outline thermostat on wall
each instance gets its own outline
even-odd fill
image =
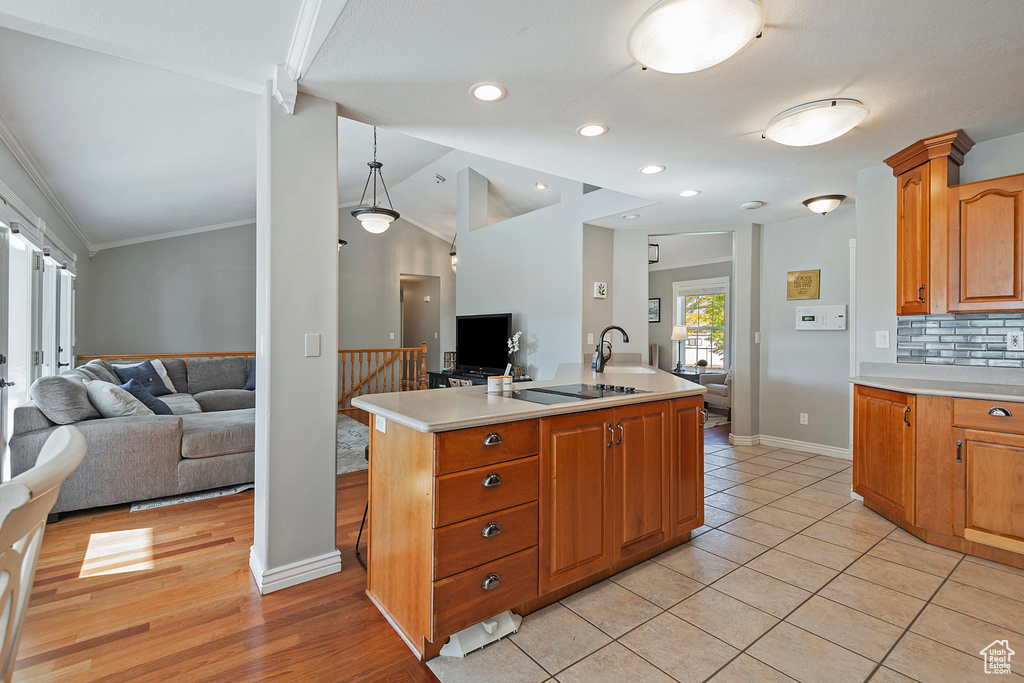
[[[832,306],[808,306],[796,307],[796,331],[843,330],[847,330],[846,313],[846,305],[834,305]]]

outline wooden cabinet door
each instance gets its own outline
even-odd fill
[[[671,427],[671,490],[670,494],[671,536],[677,536],[689,532],[704,524],[704,490],[703,485],[704,465],[703,395],[671,401],[670,411]]]
[[[1024,185],[1024,174],[956,186],[949,189],[950,258],[949,311],[1019,310],[1024,309]]]
[[[571,414],[541,420],[540,457],[540,487],[539,572],[540,592],[545,593],[609,567],[615,558],[612,515],[614,495],[614,442],[618,437],[613,429],[612,410]]]
[[[930,270],[930,213],[928,164],[904,172],[898,178],[897,213],[897,277],[898,315],[913,315],[930,313],[928,298],[932,296],[928,289]]]
[[[629,556],[668,539],[670,535],[670,480],[671,476],[669,403],[665,401],[616,408],[613,416],[616,435],[615,457],[616,485],[614,524],[616,543],[616,560]]]
[[[954,433],[958,448],[954,480],[954,534],[971,541],[1019,553],[1024,553],[1024,436],[1020,435],[967,429],[955,429]]]
[[[914,520],[915,470],[915,430],[913,426],[917,418],[914,412],[916,397],[912,395],[857,385],[854,404],[854,447],[853,490],[867,500],[904,519]]]

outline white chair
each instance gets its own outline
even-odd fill
[[[727,373],[702,373],[699,379],[700,383],[706,387],[705,402],[707,406],[727,410],[727,419],[731,420],[731,391],[733,378],[731,367]]]
[[[86,441],[80,431],[71,425],[57,428],[43,446],[35,466],[0,486],[0,637],[3,681],[8,683],[12,677],[23,624],[33,583],[47,517],[55,504],[62,482],[82,463],[86,450]]]

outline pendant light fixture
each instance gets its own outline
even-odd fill
[[[383,164],[377,161],[377,133],[375,125],[373,129],[374,141],[374,150],[373,161],[366,164],[371,168],[360,202],[359,207],[351,211],[352,216],[360,221],[364,229],[373,234],[379,234],[385,232],[393,221],[399,218],[400,214],[394,210],[381,172]],[[389,208],[378,206],[377,189],[378,178],[388,204]],[[372,206],[364,206],[366,192],[370,185],[371,179],[373,183]]]
[[[453,273],[457,272],[457,263],[458,259],[454,245],[457,237],[457,233],[453,238],[450,249],[450,262]]]
[[[805,200],[803,203],[812,212],[824,215],[834,210],[846,199],[846,195],[824,195]]]

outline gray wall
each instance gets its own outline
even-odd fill
[[[255,351],[256,263],[256,226],[250,225],[102,250],[94,256],[86,296],[95,303],[86,313],[79,309],[78,318],[88,317],[88,325],[79,332],[78,353],[87,354]]]
[[[845,206],[825,216],[810,215],[805,218],[764,225],[762,235],[761,333],[760,408],[760,434],[846,449],[849,445],[849,363],[850,331],[795,331],[795,310],[797,306],[849,304],[850,258],[849,242],[856,232],[855,208]],[[787,301],[787,275],[788,271],[821,269],[819,300]],[[799,415],[808,413],[808,425],[799,425]]]
[[[613,324],[613,298],[610,291],[605,299],[594,298],[594,282],[606,282],[610,290],[613,282],[614,230],[589,225],[585,225],[583,232],[583,270],[582,313],[582,349],[585,359],[589,359],[592,355],[601,331],[608,326]],[[621,340],[617,337],[611,341],[617,350],[621,344]],[[594,335],[594,344],[587,344],[588,332]]]
[[[674,354],[676,343],[670,340],[673,324],[673,283],[682,281],[726,277],[730,277],[729,299],[731,312],[734,300],[732,270],[732,262],[714,263],[649,272],[649,298],[661,298],[661,323],[648,323],[648,339],[650,344],[658,344],[660,348],[659,357],[659,367],[666,371],[674,369]],[[730,358],[726,361],[731,363],[734,350],[730,348]]]
[[[416,276],[401,278],[403,320],[402,325],[403,337],[402,346],[408,347],[420,346],[421,341],[427,340],[428,350],[426,362],[428,371],[440,371],[441,355],[439,349],[441,290],[440,278],[435,276]],[[428,296],[430,301],[423,301]]]

